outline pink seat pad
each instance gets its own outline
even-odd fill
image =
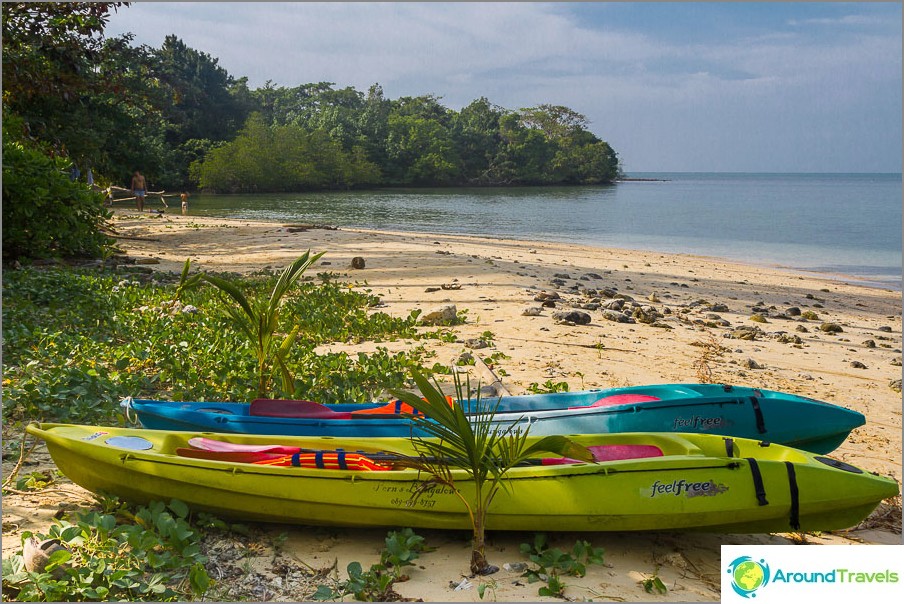
[[[628,444],[624,445],[600,445],[588,447],[597,462],[647,458],[663,456],[663,452],[659,447],[652,445],[635,445]],[[543,458],[543,465],[556,465],[561,464],[582,463],[578,460],[568,458]]]
[[[589,405],[573,407],[569,407],[569,409],[580,409],[584,408],[597,407],[621,405],[636,403],[649,402],[661,400],[660,398],[649,395],[628,393],[624,394],[614,395],[602,398]]]
[[[296,446],[288,446],[276,444],[268,445],[258,445],[242,444],[220,441],[203,437],[196,437],[189,439],[188,444],[197,449],[208,451],[231,452],[261,452],[278,453],[284,455],[297,453],[301,449]]]

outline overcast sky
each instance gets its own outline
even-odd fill
[[[615,148],[627,173],[649,171],[828,172],[900,172],[902,164],[902,3],[596,3],[304,3],[136,2],[111,17],[106,34],[135,33],[134,43],[160,47],[166,34],[175,34],[191,47],[211,55],[234,77],[247,76],[253,89],[269,81],[285,88],[323,80],[364,92],[378,82],[388,98],[434,94],[456,111],[481,96],[509,110],[546,103],[568,106],[588,117],[591,131]]]

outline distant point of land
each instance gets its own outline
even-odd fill
[[[616,182],[668,182],[670,179],[654,178],[637,178],[625,177],[623,178],[616,179]]]

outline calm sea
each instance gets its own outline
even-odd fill
[[[758,264],[825,273],[867,281],[870,285],[901,289],[902,269],[902,174],[793,174],[637,173],[628,177],[656,180],[629,180],[610,186],[588,187],[453,189],[396,189],[362,192],[244,195],[202,195],[191,198],[190,214],[291,222],[310,222],[375,229],[469,234],[499,238],[569,242],[598,246],[705,255]]]

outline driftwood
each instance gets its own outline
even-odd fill
[[[105,191],[110,202],[110,203],[136,200],[137,196],[115,198],[113,193],[131,193],[132,189],[115,186],[110,186]],[[159,197],[161,202],[165,207],[169,207],[165,200],[166,197],[176,197],[180,195],[177,193],[168,193],[164,190],[159,191],[150,191],[146,192],[145,198],[153,196]]]
[[[489,385],[494,388],[497,396],[511,396],[511,394],[508,390],[502,383],[500,379],[485,363],[477,354],[473,355],[476,369],[482,374],[483,379],[486,379]]]

